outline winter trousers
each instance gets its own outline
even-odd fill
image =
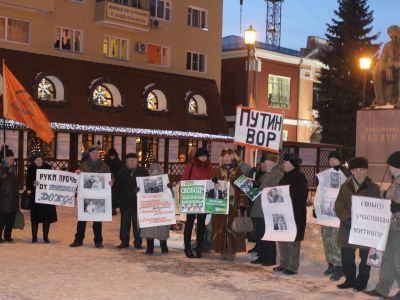
[[[327,264],[331,264],[336,267],[341,267],[342,264],[341,259],[341,251],[340,246],[339,248],[337,244],[338,238],[338,228],[326,226],[321,226],[321,232],[324,249],[325,256]]]
[[[300,256],[300,251],[301,241],[296,241],[294,242],[278,242],[279,251],[280,255],[280,267],[287,269],[294,272],[298,272]]]
[[[272,241],[266,241],[262,240],[263,235],[264,237],[265,229],[265,222],[263,218],[252,218],[255,222],[254,236],[256,243],[256,248],[258,255],[259,260],[261,260],[266,263],[271,264],[275,264],[276,262],[276,242]]]
[[[84,221],[78,221],[77,226],[77,232],[75,236],[75,241],[82,244],[85,237],[86,223],[88,222]],[[94,239],[94,243],[97,244],[101,244],[103,240],[102,235],[102,222],[93,222],[92,228],[93,226]]]
[[[130,237],[130,230],[132,226],[132,228],[134,240],[134,247],[138,248],[142,246],[142,239],[140,236],[140,229],[138,225],[137,212],[136,212],[132,210],[128,210],[124,211],[121,211],[120,235],[120,239],[123,245],[129,245]]]
[[[0,214],[0,239],[2,239],[3,235],[3,230],[4,232],[4,239],[7,240],[11,240],[12,231],[15,220],[16,214],[16,212],[12,212],[14,213],[4,213]]]
[[[361,259],[359,266],[359,272],[357,277],[356,274],[356,269],[355,256],[356,248],[348,247],[341,248],[342,262],[342,269],[344,274],[346,278],[346,282],[352,283],[356,285],[356,287],[365,287],[367,286],[370,274],[370,267],[366,264],[368,256],[369,249],[359,249],[359,255]]]
[[[205,222],[207,214],[187,214],[186,217],[186,221],[184,231],[184,239],[185,249],[191,249],[191,237],[195,219],[196,219],[197,216],[197,226],[196,239],[197,249],[202,249],[205,233]]]

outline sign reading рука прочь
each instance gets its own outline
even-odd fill
[[[244,146],[272,152],[278,152],[281,147],[281,143],[283,124],[284,120],[283,115],[264,111],[251,109],[243,106],[238,106],[236,112],[236,119],[234,143]]]

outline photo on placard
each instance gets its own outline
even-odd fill
[[[272,214],[273,222],[274,231],[287,231],[287,225],[286,221],[285,216],[284,214]]]
[[[267,194],[267,196],[268,202],[272,204],[277,203],[282,203],[284,202],[284,198],[283,198],[281,189],[277,188],[271,188]]]
[[[104,190],[105,188],[105,179],[103,175],[84,175],[84,189],[95,190]]]
[[[340,186],[340,174],[336,172],[331,172],[330,175],[330,188],[334,188],[338,189]]]
[[[143,179],[144,188],[144,192],[147,194],[159,193],[163,192],[164,189],[163,184],[163,177],[161,176],[154,178],[147,178]]]
[[[227,194],[227,190],[226,183],[225,181],[219,181],[215,183],[212,181],[207,181],[206,188],[206,198],[213,199],[223,199],[225,198]]]
[[[329,197],[321,197],[321,214],[327,216],[332,217],[336,217],[335,209],[334,207],[335,203],[334,199],[333,199]]]
[[[83,199],[84,205],[84,212],[90,214],[96,214],[105,213],[105,204],[106,200],[104,199],[85,198]]]

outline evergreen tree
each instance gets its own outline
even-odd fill
[[[315,104],[315,109],[319,111],[319,116],[317,119],[322,127],[322,135],[321,142],[328,143],[343,144],[349,153],[354,151],[356,136],[356,111],[362,107],[362,96],[363,74],[359,67],[359,57],[366,55],[374,56],[379,48],[379,45],[372,43],[378,38],[378,34],[371,36],[373,17],[373,13],[367,4],[367,0],[338,0],[339,8],[334,12],[338,19],[332,19],[332,24],[328,24],[326,37],[329,43],[329,48],[321,54],[320,60],[329,68],[321,70],[318,99]],[[372,92],[371,87],[368,87],[368,92]]]

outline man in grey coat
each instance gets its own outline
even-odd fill
[[[261,202],[261,195],[254,201],[250,215],[255,222],[255,229],[254,234],[256,241],[256,250],[259,257],[251,263],[255,264],[261,264],[267,266],[276,265],[276,243],[273,241],[265,241],[260,239],[264,236],[265,229],[264,214],[263,214]],[[279,156],[274,154],[269,154],[261,158],[260,170],[257,172],[255,184],[258,184],[261,190],[267,187],[277,186],[284,175],[284,173],[280,165],[278,164],[279,160]]]

